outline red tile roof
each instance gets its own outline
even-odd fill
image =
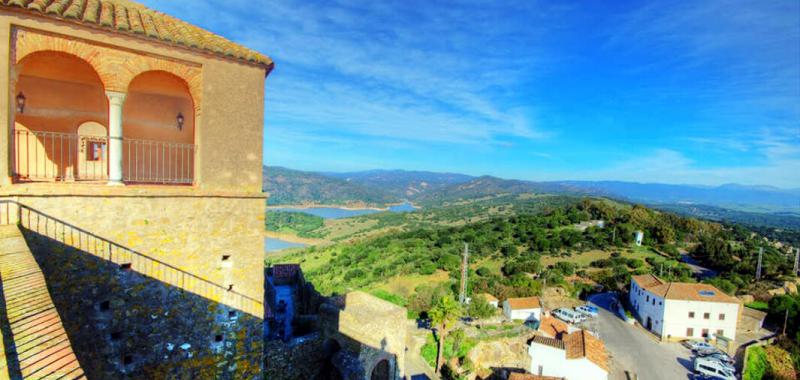
[[[651,274],[645,275],[633,276],[631,281],[634,281],[643,289],[657,296],[667,299],[727,303],[740,303],[740,301],[734,297],[728,295],[712,285],[708,284],[698,283],[666,282]]]
[[[568,325],[564,322],[553,317],[550,316],[542,318],[538,331],[550,337],[559,338],[562,334],[566,334],[568,331]]]
[[[0,9],[24,12],[62,21],[71,22],[133,36],[202,51],[226,58],[256,63],[271,69],[273,61],[265,55],[235,43],[225,38],[176,18],[154,10],[129,0],[74,0],[70,1],[58,0],[0,0]]]
[[[608,356],[603,342],[585,330],[580,330],[567,335],[564,339],[566,350],[566,355],[567,359],[576,359],[585,357],[590,361],[609,372]]]
[[[525,297],[523,298],[511,298],[507,299],[507,303],[508,302],[512,310],[531,309],[541,308],[541,302],[539,297]]]

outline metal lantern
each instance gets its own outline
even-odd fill
[[[179,130],[182,130],[184,123],[185,120],[183,115],[179,112],[177,115],[176,120],[177,118],[177,125]]]
[[[25,104],[26,102],[26,98],[22,92],[21,92],[16,96],[17,108],[18,113],[24,113]]]

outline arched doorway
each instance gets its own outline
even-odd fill
[[[13,95],[25,106],[17,105],[15,112],[14,149],[14,174],[17,181],[36,180],[70,180],[76,178],[79,155],[78,127],[89,119],[106,125],[108,106],[103,84],[93,67],[81,58],[65,53],[50,51],[41,51],[25,56],[14,68],[16,82]]]
[[[373,368],[370,379],[373,380],[390,380],[390,364],[387,359],[383,359]]]
[[[108,154],[108,137],[107,129],[99,123],[90,121],[82,124],[78,127],[78,143],[79,149],[78,156],[77,179],[87,179],[104,180],[108,178],[107,174]]]
[[[334,364],[335,357],[341,350],[341,345],[334,339],[329,339],[324,342],[322,349],[324,353],[324,360],[318,378],[315,380],[342,380],[342,376],[341,374]]]
[[[148,71],[138,75],[130,82],[123,108],[123,175],[126,181],[146,183],[169,183],[192,184],[194,176],[194,141],[195,123],[194,104],[187,83],[181,78],[165,71]]]

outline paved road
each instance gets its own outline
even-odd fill
[[[716,276],[717,272],[711,269],[701,266],[698,261],[693,258],[685,251],[681,251],[681,261],[691,268],[694,276],[700,280],[707,278]]]
[[[412,325],[407,325],[407,338],[406,345],[407,349],[405,357],[405,363],[406,379],[411,380],[438,380],[439,378],[434,371],[424,360],[420,355],[420,348],[425,344],[425,338],[430,331],[418,328]]]
[[[655,337],[640,328],[627,324],[613,312],[609,311],[611,303],[617,297],[612,293],[603,293],[590,297],[590,303],[594,304],[600,308],[599,315],[591,320],[585,328],[597,332],[599,336],[604,342],[612,360],[611,369],[609,380],[620,380],[627,379],[625,371],[637,374],[639,380],[679,380],[690,379],[691,355],[690,351],[677,343],[662,343],[657,341]]]

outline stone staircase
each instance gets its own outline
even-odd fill
[[[85,379],[86,377],[72,349],[70,341],[49,293],[44,277],[17,225],[0,226],[0,297],[0,327],[3,333],[0,348],[0,380],[11,379]]]

